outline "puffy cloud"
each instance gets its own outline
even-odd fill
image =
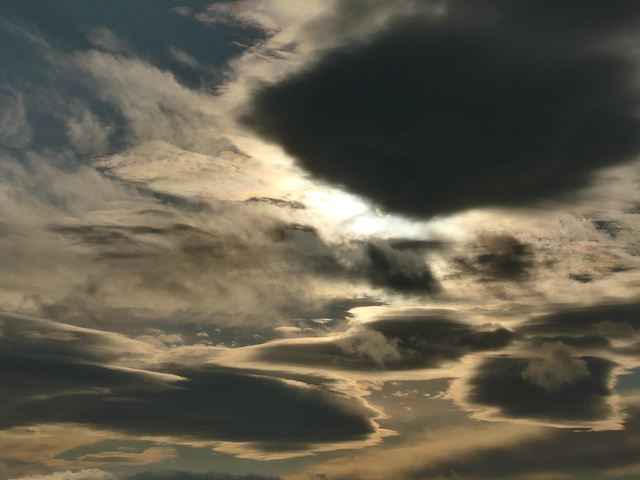
[[[330,370],[361,372],[378,372],[423,369],[436,369],[432,375],[449,376],[450,372],[444,368],[468,355],[476,352],[502,350],[516,337],[513,332],[502,327],[493,325],[476,325],[462,321],[453,311],[421,309],[409,310],[398,309],[390,313],[382,314],[364,323],[355,322],[349,331],[324,338],[280,340],[245,349],[248,356],[262,362],[300,367],[320,368]]]

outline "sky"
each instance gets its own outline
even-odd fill
[[[640,2],[615,0],[0,0],[0,480],[632,480],[640,475]]]

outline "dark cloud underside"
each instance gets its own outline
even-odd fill
[[[395,292],[412,295],[423,294],[432,294],[438,292],[440,288],[429,267],[419,255],[394,248],[390,245],[369,243],[365,248],[366,260],[363,265],[357,266],[351,273],[357,276],[363,276],[372,286],[386,288]]]
[[[532,358],[494,358],[486,360],[479,368],[477,372],[469,381],[471,387],[467,399],[470,403],[498,408],[504,417],[565,422],[580,421],[597,421],[606,419],[614,412],[608,400],[612,393],[608,383],[613,365],[610,361],[594,357],[571,357],[563,351],[559,351],[552,359]]]
[[[410,318],[402,318],[401,314],[396,318],[382,319],[364,324],[360,329],[354,330],[334,340],[314,343],[295,341],[279,342],[267,345],[259,350],[256,356],[263,361],[325,367],[333,369],[360,371],[406,370],[441,367],[445,362],[458,360],[469,353],[505,348],[512,340],[515,334],[507,329],[496,327],[488,328],[476,327],[442,316],[435,315]]]
[[[640,124],[636,117],[640,97],[634,87],[636,67],[626,56],[605,48],[599,32],[578,45],[555,34],[553,29],[572,24],[561,3],[535,8],[541,18],[556,18],[556,27],[535,29],[521,13],[533,4],[519,1],[520,8],[496,1],[471,8],[469,2],[453,2],[452,13],[437,21],[426,17],[397,20],[369,41],[339,47],[325,53],[317,62],[275,84],[258,90],[242,121],[270,141],[278,142],[311,173],[377,201],[390,210],[424,217],[482,206],[519,206],[564,195],[588,184],[596,170],[634,158],[640,147]]]
[[[636,334],[640,329],[640,303],[626,303],[624,304],[596,305],[591,307],[573,308],[565,308],[549,315],[537,318],[524,325],[521,329],[522,333],[555,334],[580,334],[591,333],[610,338],[627,338]]]
[[[275,380],[230,373],[209,371],[205,372],[188,372],[189,380],[160,391],[147,390],[144,385],[121,388],[115,384],[112,393],[79,393],[42,400],[34,399],[26,401],[11,411],[11,417],[4,419],[5,426],[30,425],[36,423],[76,423],[118,430],[136,435],[168,435],[205,440],[222,440],[244,442],[263,442],[274,450],[303,449],[311,443],[364,440],[375,431],[367,415],[374,415],[348,398],[336,398],[322,391],[294,388]]]
[[[25,321],[26,325],[21,327],[22,318],[5,316],[5,323],[0,341],[0,382],[4,386],[0,405],[0,428],[55,423],[80,424],[120,431],[139,436],[148,435],[171,436],[213,441],[218,440],[256,442],[273,451],[303,449],[310,444],[342,441],[365,440],[377,430],[371,419],[378,414],[357,399],[315,387],[301,388],[276,379],[246,374],[234,370],[184,369],[168,372],[182,377],[167,377],[150,371],[125,369],[102,362],[110,357],[115,358],[118,354],[86,355],[81,340],[87,338],[95,350],[114,351],[114,339],[107,334],[89,335],[84,330],[47,328],[46,321]],[[123,337],[115,337],[126,348],[132,348]],[[145,344],[134,342],[141,349]]]

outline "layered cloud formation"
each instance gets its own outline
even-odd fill
[[[631,2],[516,0],[330,0],[150,1],[91,4],[74,0],[0,1],[0,51],[5,59],[0,77],[0,257],[0,478],[4,480],[343,480],[475,478],[636,478],[638,471],[638,420],[640,229],[637,152],[640,147],[637,49],[640,32],[640,8]]]

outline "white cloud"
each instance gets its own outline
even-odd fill
[[[580,358],[577,358],[571,353],[569,348],[560,343],[554,344],[546,344],[543,350],[541,357],[532,359],[526,368],[521,372],[524,378],[548,390],[553,390],[578,379],[587,378],[590,374],[586,361]]]
[[[74,471],[62,471],[47,475],[41,475],[29,476],[11,479],[12,480],[113,480],[116,478],[111,474],[98,469],[86,469],[88,470]]]
[[[173,75],[137,58],[131,58],[95,51],[74,53],[73,59],[78,68],[91,75],[95,83],[96,94],[102,99],[118,107],[128,122],[133,135],[133,140],[144,140],[161,139],[179,146],[185,146],[194,142],[198,134],[205,129],[215,128],[215,106],[211,96],[190,90],[180,85]]]
[[[22,147],[28,144],[32,137],[32,131],[27,120],[23,96],[20,93],[10,92],[0,92],[0,145],[16,148]]]

